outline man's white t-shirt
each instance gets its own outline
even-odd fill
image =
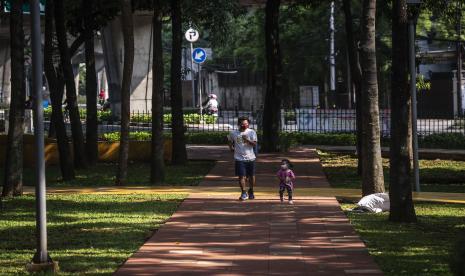
[[[257,135],[255,131],[251,129],[247,129],[243,132],[236,130],[232,131],[228,136],[228,140],[234,144],[234,156],[235,160],[240,161],[255,161],[256,157],[253,150],[253,146],[248,143],[245,143],[242,137],[243,135],[247,135],[248,140],[256,142],[257,140]]]

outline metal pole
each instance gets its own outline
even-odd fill
[[[191,51],[191,79],[192,95],[193,105],[191,106],[195,108],[195,77],[194,70],[193,49],[193,44],[191,41],[190,45]]]
[[[39,0],[30,0],[31,18],[31,28],[32,68],[32,93],[34,101],[34,130],[36,153],[35,187],[36,201],[36,219],[37,241],[37,249],[33,261],[35,263],[46,263],[51,259],[48,255],[47,248],[46,210],[45,168],[44,151],[44,127],[43,118],[42,95],[42,76],[43,72],[42,63],[41,36],[41,30]]]
[[[203,111],[202,102],[202,85],[201,70],[201,66],[202,65],[198,64],[198,81],[199,97],[199,106],[200,114],[201,116]]]
[[[335,2],[333,1],[331,2],[330,23],[330,55],[329,59],[330,71],[330,90],[331,92],[335,92],[336,88],[336,75],[335,70],[336,72],[335,49],[335,29],[334,22]]]
[[[410,90],[412,102],[412,108],[411,112],[412,120],[412,136],[413,158],[413,167],[415,187],[415,192],[420,192],[419,170],[418,153],[418,144],[417,121],[417,109],[416,86],[415,45],[415,24],[414,19],[409,19],[409,60],[410,82]]]
[[[458,37],[456,46],[457,48],[457,102],[457,112],[458,116],[463,115],[462,88],[462,64],[461,43],[461,28],[462,30],[461,21],[461,14],[462,12],[461,7],[462,9],[461,1],[458,1],[457,14],[457,31]]]

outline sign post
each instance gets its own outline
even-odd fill
[[[201,69],[201,64],[206,60],[207,56],[206,52],[204,49],[200,48],[195,48],[192,53],[192,58],[194,62],[198,64],[199,78],[198,84],[199,86],[199,105],[200,115],[202,115],[202,92]]]
[[[192,97],[192,106],[195,107],[195,84],[194,80],[195,76],[194,74],[193,57],[193,43],[197,41],[199,38],[199,32],[193,28],[189,28],[185,33],[185,37],[188,42],[190,42],[191,54],[191,72],[190,70],[191,75],[191,79]]]

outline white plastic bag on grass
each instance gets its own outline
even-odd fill
[[[364,197],[357,203],[357,207],[353,210],[359,211],[374,212],[376,213],[388,211],[390,210],[390,205],[389,194],[387,193],[376,193]]]

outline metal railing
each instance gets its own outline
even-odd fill
[[[356,133],[356,119],[355,110],[351,109],[289,109],[280,111],[280,128],[282,132],[327,133]],[[237,119],[242,116],[247,116],[250,121],[250,127],[259,131],[262,129],[262,110],[252,111],[228,110],[221,110],[218,115],[205,115],[201,116],[196,113],[184,114],[184,125],[186,132],[228,132],[237,129]],[[433,134],[454,133],[458,133],[465,134],[465,116],[456,117],[452,119],[437,119],[432,114],[431,118],[424,118],[418,119],[417,128],[419,136],[425,136]],[[151,132],[151,119],[152,113],[144,111],[133,111],[131,115],[130,132]],[[99,111],[98,116],[98,131],[100,136],[105,133],[120,132],[120,123],[118,119],[113,117],[109,111],[105,112]],[[390,110],[380,110],[380,132],[383,137],[390,137]],[[171,129],[171,114],[164,114],[164,128],[168,133]],[[47,132],[50,130],[50,113],[45,113],[45,128]],[[69,135],[71,131],[69,117],[65,111],[65,122]],[[86,114],[84,109],[80,113],[84,131]],[[5,120],[7,110],[0,110],[0,120]]]

